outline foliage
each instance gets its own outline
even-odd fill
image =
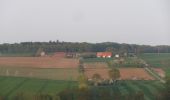
[[[83,74],[81,72],[78,78],[79,89],[88,89],[88,80],[86,76]]]
[[[118,69],[114,68],[110,70],[109,70],[108,74],[109,74],[110,79],[116,80],[120,77],[120,73]]]
[[[58,51],[67,52],[92,52],[109,51],[113,51],[113,53],[121,53],[119,54],[126,52],[139,54],[142,53],[157,53],[159,47],[159,53],[170,53],[170,46],[152,46],[144,45],[126,44],[121,44],[112,42],[96,43],[87,43],[83,42],[81,43],[75,42],[77,43],[69,42],[61,42],[57,40],[58,41],[40,42],[26,42],[10,44],[4,43],[6,44],[0,44],[0,54],[13,54],[17,53],[21,54],[26,53],[34,53],[34,54],[39,50],[37,49],[41,48],[46,52],[50,53]]]
[[[95,73],[92,77],[93,82],[94,80],[95,86],[97,86],[99,82],[100,82],[102,78],[101,78],[100,74]]]

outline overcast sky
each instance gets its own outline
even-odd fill
[[[170,0],[0,0],[0,43],[11,43],[27,41],[42,41],[57,40],[75,42],[108,42],[131,43],[139,44],[160,45],[170,45]]]

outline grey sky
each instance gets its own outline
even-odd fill
[[[25,41],[47,41],[52,40],[71,41],[76,42],[74,41],[97,42],[107,42],[105,41],[124,43],[146,44],[157,45],[163,44],[170,45],[170,0],[0,0],[0,43],[8,42],[11,43]]]

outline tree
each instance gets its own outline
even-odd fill
[[[108,74],[109,74],[110,80],[112,83],[113,79],[115,83],[116,81],[120,76],[120,73],[118,69],[114,68],[114,69],[109,70]]]
[[[102,78],[101,78],[100,74],[95,73],[92,78],[94,82],[94,85],[97,86],[98,86],[98,85],[100,82]]]
[[[88,89],[88,81],[87,77],[83,74],[81,73],[78,78],[79,89]]]

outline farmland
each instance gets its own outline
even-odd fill
[[[30,78],[24,78],[6,77],[0,77],[0,95],[3,96],[8,96],[8,100],[9,99],[13,98],[16,94],[24,92],[25,93],[30,94],[47,93],[52,95],[56,94],[61,91],[65,89],[74,88],[76,88],[77,84],[76,82],[72,81],[68,81],[50,80],[46,80]],[[154,100],[154,95],[164,88],[163,84],[157,81],[120,81],[117,88],[116,89],[117,92],[121,92],[123,94],[134,93],[138,91],[144,91],[145,97],[146,100]],[[99,90],[101,90],[114,91],[115,87],[111,86],[103,86],[105,87],[101,87],[95,88],[97,87],[90,87]],[[99,98],[98,100],[100,100]]]
[[[46,80],[30,78],[21,78],[17,77],[19,78],[13,77],[0,77],[0,95],[2,96],[6,96],[11,100],[12,100],[12,96],[13,98],[16,94],[24,92],[23,93],[31,94],[33,95],[39,93],[45,93],[52,94],[52,95],[56,94],[64,89],[69,88],[73,88],[77,86],[76,84],[77,84],[76,82],[72,81],[68,81]]]
[[[29,67],[36,68],[77,68],[78,64],[78,60],[76,59],[70,59],[55,57],[0,57],[0,66],[15,67],[27,67],[31,68]]]
[[[170,67],[170,53],[159,53],[161,54],[153,53],[144,53],[146,54],[141,54],[139,57],[143,59],[153,67],[160,67],[165,68]]]
[[[26,67],[28,68],[20,67],[0,67],[0,75],[3,76],[8,76],[23,77],[29,77],[41,79],[45,79],[60,80],[77,80],[78,74],[79,74],[77,68],[66,68],[68,69],[64,68],[30,68]]]
[[[170,53],[159,53],[161,54],[153,53],[145,53],[147,54],[143,54],[138,57],[140,57],[146,61],[148,62],[146,63],[149,63],[152,67],[161,68],[165,71],[167,76],[170,76]]]
[[[6,96],[10,100],[18,93],[34,94],[43,93],[47,93],[51,95],[55,95],[65,89],[73,88],[77,88],[78,84],[77,83],[77,78],[79,75],[78,69],[79,63],[78,59],[69,59],[61,57],[0,57],[0,96]],[[140,91],[144,92],[145,96],[144,95],[145,100],[155,100],[154,95],[155,95],[164,88],[164,85],[158,81],[151,75],[149,74],[142,68],[140,66],[137,59],[132,57],[133,58],[124,58],[123,63],[119,66],[112,66],[119,69],[120,73],[120,79],[116,87],[113,85],[95,87],[90,85],[91,89],[102,91],[106,90],[111,92],[116,91],[126,95],[126,94],[133,93]],[[108,62],[116,60],[113,58],[106,58],[108,59],[100,58],[89,58],[84,60],[84,69],[85,67],[84,73],[90,80],[94,74],[98,73],[104,79],[109,79],[108,72],[111,67],[108,66]],[[170,67],[168,67],[168,63],[164,63],[164,59],[166,62],[170,55],[159,54],[161,55],[159,59],[156,55],[148,54],[144,54],[139,57],[145,60],[155,68],[159,68],[160,69],[153,69],[161,74],[165,71],[167,75],[170,75]],[[163,72],[160,68],[164,69]]]

